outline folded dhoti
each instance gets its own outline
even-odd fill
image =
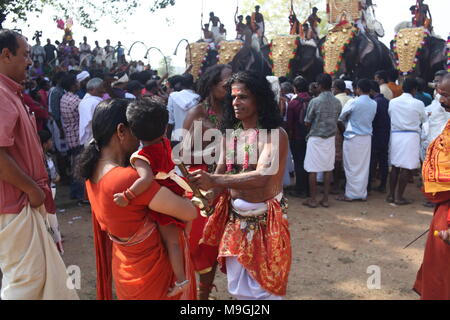
[[[391,135],[390,142],[390,149],[389,153],[390,163],[393,166],[400,168],[412,170],[415,169],[420,168],[420,133],[413,131],[393,131]]]
[[[222,195],[217,203],[215,212],[209,219],[205,228],[203,239],[203,243],[214,246],[219,244],[219,253],[218,260],[222,270],[227,272],[229,290],[237,299],[276,299],[286,294],[287,282],[291,264],[291,248],[287,217],[287,203],[281,194],[277,197],[262,203],[249,203],[240,199],[231,200],[231,196],[227,193]]]
[[[71,287],[71,283],[67,273],[65,265],[45,224],[44,215],[27,205],[19,214],[0,214],[0,268],[3,273],[1,299],[8,300],[60,300],[79,299],[75,289]]]

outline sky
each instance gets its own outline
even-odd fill
[[[106,39],[110,39],[114,46],[119,40],[128,50],[135,41],[143,41],[147,47],[157,46],[167,56],[171,57],[175,65],[179,67],[184,67],[184,60],[186,43],[181,44],[177,56],[173,55],[178,42],[183,38],[195,43],[201,36],[201,15],[203,10],[203,20],[205,24],[210,11],[214,11],[225,25],[228,32],[228,39],[235,39],[234,16],[236,9],[237,0],[177,0],[176,6],[150,13],[146,7],[139,8],[134,14],[126,17],[124,23],[116,24],[108,17],[102,18],[97,24],[97,32],[80,27],[75,21],[72,31],[77,44],[82,41],[83,36],[87,36],[89,44],[93,47],[96,39],[102,47],[106,45]],[[394,28],[399,22],[411,20],[409,8],[416,0],[372,0],[376,5],[376,19],[382,23],[386,33],[385,37],[380,39],[387,45],[395,37]],[[43,13],[38,17],[30,14],[27,22],[11,23],[9,19],[3,27],[22,29],[23,34],[27,36],[30,40],[37,29],[43,32],[43,44],[48,38],[61,41],[64,32],[56,27],[56,22],[52,21],[56,13],[52,8],[45,8]],[[450,0],[426,0],[425,2],[430,6],[435,32],[443,38],[446,39],[450,31],[450,23],[447,18],[450,11]],[[141,44],[135,44],[129,56],[134,60],[143,60],[146,50],[145,46]],[[156,50],[152,50],[149,55],[149,62],[156,68],[163,56]],[[326,0],[318,6],[319,10],[325,10]],[[288,32],[288,22],[286,18],[286,32]],[[145,0],[141,2],[149,3],[154,1]],[[255,0],[255,6],[259,0]],[[264,7],[261,10],[264,15]]]

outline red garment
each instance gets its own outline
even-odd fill
[[[0,73],[0,147],[5,149],[9,156],[14,160],[24,173],[37,183],[41,187],[45,194],[45,208],[50,213],[55,213],[55,205],[49,185],[48,178],[48,174],[43,161],[44,157],[42,147],[37,134],[37,130],[35,118],[31,113],[29,108],[25,106],[22,97],[22,86],[11,79]],[[29,202],[27,195],[17,188],[12,185],[0,180],[0,214],[18,214]]]
[[[156,176],[159,172],[168,173],[174,169],[175,165],[172,160],[172,151],[170,141],[164,137],[162,142],[147,146],[142,149],[138,152],[139,155],[145,157],[149,162],[154,175]],[[151,211],[152,218],[161,225],[166,226],[164,225],[174,224],[184,229],[185,227],[185,223],[177,219],[170,216],[153,211]],[[174,181],[169,178],[164,180],[158,180],[158,183],[162,186],[166,187],[176,194],[182,197],[185,193],[185,190]]]
[[[48,92],[43,89],[41,89],[38,91],[40,98],[40,102],[43,107],[48,111]]]
[[[430,201],[437,204],[428,235],[422,264],[417,274],[416,281],[414,285],[414,290],[420,295],[422,300],[450,300],[450,269],[449,265],[450,257],[450,245],[448,245],[439,238],[434,236],[434,232],[448,230],[450,223],[450,191],[436,193],[434,196],[430,194],[425,194]]]
[[[207,217],[203,217],[199,211],[197,217],[193,222],[189,238],[189,243],[191,255],[195,268],[196,272],[200,274],[204,274],[210,272],[217,260],[218,254],[218,246],[211,246],[201,242],[200,241],[203,236],[203,232],[208,219]],[[201,170],[208,171],[208,165],[192,165],[189,169],[190,172]]]
[[[247,240],[247,232],[241,231],[241,220],[230,217],[231,198],[229,193],[224,193],[219,199],[215,206],[216,210],[207,223],[202,240],[204,243],[212,246],[220,244],[218,260],[223,271],[225,271],[225,261],[226,257],[237,256],[238,261],[260,285],[263,289],[272,294],[280,296],[286,295],[288,277],[291,265],[292,254],[290,240],[290,236],[287,219],[283,218],[283,213],[279,202],[275,199],[266,201],[267,207],[267,218],[265,223],[259,222],[253,236],[252,240]]]
[[[149,215],[148,205],[161,187],[155,181],[147,191],[131,201],[127,207],[123,208],[117,206],[113,200],[113,195],[121,192],[139,178],[137,172],[131,168],[116,167],[102,177],[98,183],[86,182],[86,187],[92,211],[97,268],[97,300],[112,300],[112,277],[114,281],[117,297],[126,300],[154,300],[169,299],[167,295],[169,288],[173,286],[175,279],[167,252],[162,242],[161,237],[156,226]],[[153,232],[143,241],[137,244],[129,246],[122,245],[111,241],[108,234],[121,238],[129,238],[142,228],[145,222],[152,224]],[[180,229],[180,247],[185,249],[185,264],[188,271],[186,277],[190,280],[188,293],[189,299],[196,299],[196,286],[192,263],[190,259],[184,232]],[[179,296],[170,299],[181,299]]]
[[[299,93],[296,98],[292,99],[289,103],[287,111],[287,131],[290,139],[302,140],[306,139],[306,128],[304,124],[304,120],[306,113],[308,105],[311,99],[310,95],[307,93]]]
[[[35,114],[37,129],[39,131],[43,130],[45,127],[46,122],[49,117],[49,112],[40,105],[29,95],[25,93],[23,93],[23,100],[25,105],[29,107],[30,111],[34,113]]]

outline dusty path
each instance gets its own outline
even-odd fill
[[[293,259],[289,282],[287,299],[418,299],[417,295],[411,290],[422,259],[426,236],[404,251],[404,246],[428,228],[433,210],[422,206],[422,196],[415,184],[409,184],[405,194],[416,201],[413,205],[402,207],[395,207],[384,202],[385,195],[373,192],[366,203],[343,203],[332,200],[330,209],[312,209],[302,206],[302,199],[293,198],[289,199],[289,217],[293,251]],[[73,201],[67,200],[67,188],[60,187],[58,193],[58,208],[66,210],[59,217],[61,230],[65,237],[65,252],[64,259],[67,265],[77,265],[81,268],[82,276],[80,295],[81,299],[95,299],[95,262],[90,211],[88,207],[80,208],[73,205]],[[366,272],[369,266],[379,266],[381,273],[381,289],[368,290],[367,285],[368,276],[372,276]],[[227,291],[225,276],[219,271],[215,282],[220,291],[212,293],[219,299],[232,299]]]

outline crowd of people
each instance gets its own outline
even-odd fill
[[[90,205],[92,210],[97,268],[97,298],[112,299],[112,274],[117,297],[121,299],[208,299],[213,288],[216,269],[227,270],[228,290],[236,299],[281,299],[286,293],[292,255],[287,215],[286,196],[305,198],[304,205],[309,208],[330,207],[330,194],[336,194],[339,202],[367,201],[371,191],[387,193],[386,202],[407,206],[411,201],[405,196],[407,187],[423,161],[431,163],[431,170],[438,170],[426,150],[441,133],[450,117],[448,113],[449,77],[446,71],[436,73],[434,97],[427,93],[427,84],[419,78],[406,78],[400,86],[396,74],[382,70],[376,73],[374,79],[334,79],[328,74],[319,74],[315,83],[309,83],[301,76],[292,79],[262,76],[251,72],[233,73],[229,65],[216,65],[206,70],[196,83],[188,70],[182,75],[159,77],[154,70],[109,70],[99,70],[96,60],[85,58],[89,52],[86,37],[79,58],[82,66],[86,59],[86,70],[68,69],[55,72],[50,82],[42,75],[28,74],[29,67],[47,59],[47,55],[36,60],[24,36],[6,29],[0,31],[0,88],[1,92],[0,161],[0,268],[4,275],[1,293],[1,299],[77,299],[77,293],[66,286],[66,269],[59,254],[64,252],[55,214],[54,190],[61,181],[70,184],[70,196],[78,206]],[[196,144],[185,144],[183,131],[192,132],[199,121],[203,132],[209,129],[232,130],[236,142],[243,133],[259,148],[257,153],[249,143],[244,148],[246,162],[237,163],[238,144],[221,143],[218,163],[190,164],[188,177],[179,176],[172,158],[172,148],[182,143],[184,152],[197,150]],[[417,291],[425,298],[426,277],[433,277],[425,268],[418,278]],[[194,197],[202,197],[215,209],[211,216],[205,216]],[[277,134],[277,146],[271,139],[259,140],[262,130]],[[427,247],[425,263],[435,262],[434,248]],[[57,59],[62,66],[75,58],[69,55]],[[264,174],[271,163],[280,164],[272,174]],[[441,238],[448,242],[447,227],[440,226]],[[323,197],[319,200],[318,183],[323,183]],[[425,185],[434,182],[435,176],[424,178]],[[442,286],[441,280],[434,279],[433,286]],[[450,294],[443,289],[442,297],[450,298]],[[196,189],[210,192],[198,196]],[[53,238],[45,231],[48,225],[52,231]],[[202,149],[207,149],[209,142],[203,141]],[[440,186],[439,193],[446,180],[443,175]],[[439,201],[429,198],[425,205]],[[256,163],[247,161],[255,155]],[[22,276],[28,281],[15,281]]]

